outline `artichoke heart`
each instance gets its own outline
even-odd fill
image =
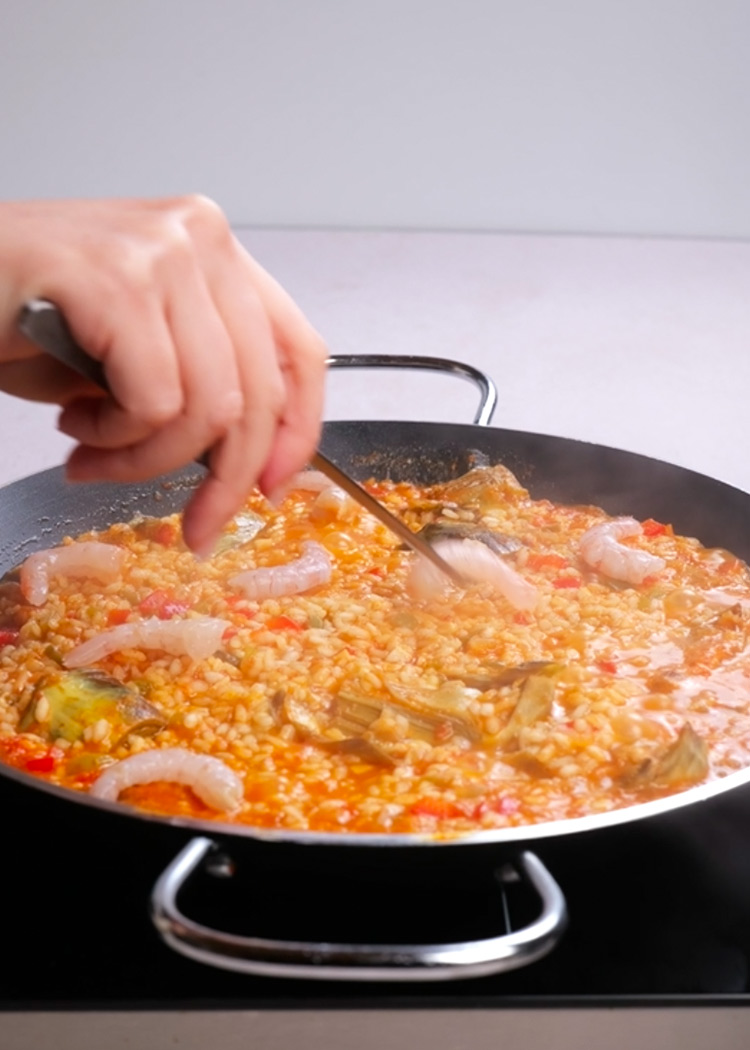
[[[507,506],[509,501],[527,497],[528,492],[509,469],[500,464],[488,467],[480,466],[469,472],[440,486],[440,492],[443,498],[452,500],[461,506],[477,506],[483,510],[490,510]]]
[[[167,719],[161,711],[132,688],[126,686],[118,680],[94,669],[81,669],[51,674],[40,681],[18,724],[21,731],[31,731],[52,741],[61,738],[72,743],[83,738],[85,730],[105,719],[116,732],[138,731],[144,734],[156,732],[166,725]]]
[[[552,661],[540,660],[527,662],[514,666],[508,666],[497,663],[486,664],[486,670],[476,674],[455,674],[450,677],[461,681],[468,687],[483,692],[493,689],[499,689],[519,682],[523,682],[534,676],[554,676],[563,669],[561,664]]]
[[[419,530],[419,535],[429,543],[433,543],[439,540],[450,539],[473,539],[483,543],[495,553],[502,556],[512,554],[521,548],[522,542],[515,537],[475,525],[467,523],[442,520],[438,520],[429,523]]]
[[[528,677],[523,683],[518,701],[511,715],[505,730],[506,736],[513,738],[522,728],[543,722],[551,714],[555,692],[555,684],[553,679],[544,675],[536,674]]]
[[[480,730],[466,710],[468,700],[472,694],[457,682],[447,682],[438,689],[416,689],[390,683],[387,687],[391,697],[385,701],[356,695],[343,691],[338,694],[334,707],[334,726],[347,734],[360,734],[371,727],[387,709],[406,718],[409,726],[409,736],[438,744],[454,734],[474,743],[481,739]]]
[[[707,743],[693,729],[688,721],[682,727],[677,738],[660,757],[654,760],[647,760],[639,770],[635,779],[639,782],[672,787],[682,784],[698,783],[704,779],[709,771],[709,752]]]

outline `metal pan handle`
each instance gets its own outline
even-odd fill
[[[473,421],[476,424],[486,426],[491,420],[497,404],[497,390],[493,381],[479,369],[461,362],[437,357],[404,355],[372,354],[360,355],[333,355],[327,359],[327,365],[331,368],[381,368],[426,370],[451,374],[468,380],[474,383],[480,391],[480,403]]]
[[[183,885],[215,846],[211,839],[200,837],[191,840],[160,876],[152,891],[151,918],[164,941],[175,951],[207,965],[243,973],[275,977],[355,981],[433,981],[478,977],[519,968],[545,956],[557,943],[567,923],[566,903],[559,887],[537,856],[528,852],[521,854],[519,865],[541,899],[541,911],[536,920],[524,928],[505,935],[470,942],[418,945],[369,945],[295,942],[235,935],[210,928],[186,918],[177,905],[177,897]]]
[[[108,390],[108,383],[101,363],[91,358],[73,339],[61,313],[55,305],[45,300],[33,300],[24,305],[19,318],[19,329],[32,341],[104,390]],[[479,369],[461,362],[430,356],[364,354],[360,355],[333,355],[326,360],[329,368],[382,368],[426,370],[451,374],[472,381],[480,391],[480,404],[473,421],[476,425],[486,425],[490,422],[497,403],[497,390],[492,380]]]

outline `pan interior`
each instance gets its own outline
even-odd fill
[[[726,548],[750,561],[750,539],[747,528],[750,506],[748,494],[692,471],[632,453],[552,436],[465,425],[400,422],[376,423],[354,421],[326,424],[322,446],[327,455],[361,481],[371,477],[413,481],[429,484],[457,477],[477,465],[503,463],[535,497],[566,503],[601,505],[608,513],[670,521],[677,532],[698,538],[705,546]],[[0,497],[0,574],[9,571],[35,550],[53,546],[70,535],[143,516],[161,516],[182,508],[204,474],[196,466],[145,485],[67,485],[61,467],[5,486]],[[199,820],[145,816],[149,819],[198,830],[274,840],[392,845],[427,843],[446,845],[542,838],[640,819],[709,798],[750,780],[750,771],[746,770],[659,801],[591,817],[444,839],[435,836],[375,835],[275,832]],[[109,806],[67,789],[54,788],[24,774],[3,770],[17,779],[105,809]],[[122,813],[122,805],[109,807]]]

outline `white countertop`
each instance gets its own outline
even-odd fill
[[[639,452],[696,469],[750,491],[750,458],[746,454],[750,429],[745,399],[750,388],[750,242],[737,242],[448,233],[363,232],[242,229],[239,235],[251,251],[290,291],[326,339],[333,353],[428,354],[461,360],[485,370],[498,384],[500,399],[493,425],[579,438]],[[336,373],[329,378],[327,418],[385,418],[469,422],[477,397],[469,383],[422,373]],[[55,430],[55,409],[0,396],[0,484],[62,462],[71,444]]]

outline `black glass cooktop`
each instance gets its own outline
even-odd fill
[[[3,937],[6,964],[0,997],[4,1009],[168,1008],[272,1008],[302,1006],[499,1006],[523,1003],[670,1003],[687,1000],[707,1004],[750,1002],[750,789],[739,789],[672,814],[613,829],[529,844],[560,884],[567,901],[570,924],[553,953],[527,967],[504,974],[447,983],[371,984],[293,980],[243,975],[209,967],[176,954],[161,941],[149,918],[149,894],[158,875],[191,836],[186,832],[142,820],[102,813],[2,779],[0,793],[5,839],[0,879],[6,910]],[[419,849],[350,849],[252,843],[229,839],[221,845],[235,860],[235,876],[227,879],[202,870],[184,892],[184,910],[193,917],[237,933],[311,940],[438,942],[486,937],[526,923],[538,909],[538,901],[525,882],[497,882],[519,851],[495,847],[423,847]]]

